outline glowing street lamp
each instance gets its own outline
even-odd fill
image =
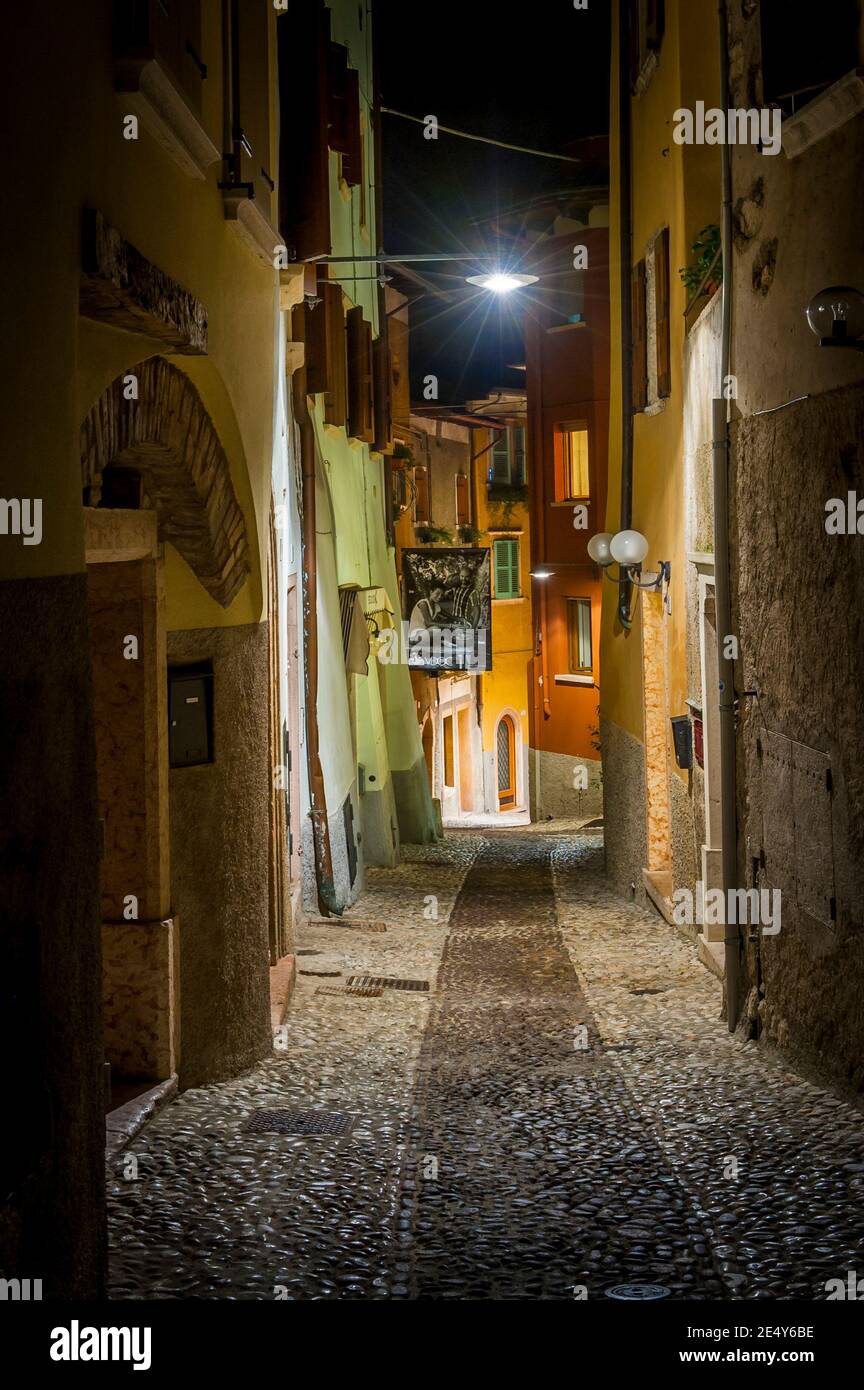
[[[508,272],[498,270],[482,274],[465,277],[467,283],[498,294],[507,294],[518,288],[538,282],[539,277],[535,275]]]

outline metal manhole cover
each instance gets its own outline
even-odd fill
[[[670,1296],[671,1291],[667,1287],[655,1284],[628,1283],[614,1286],[606,1291],[606,1296],[619,1301],[647,1301],[663,1299]]]
[[[320,987],[315,991],[316,995],[334,996],[345,997],[346,995],[355,997],[376,998],[383,996],[383,987],[359,984],[342,988],[332,987]]]
[[[429,982],[424,980],[399,979],[390,977],[350,976],[346,982],[348,987],[357,986],[397,990],[413,992],[429,992]]]
[[[266,1134],[273,1133],[307,1136],[343,1136],[351,1130],[355,1120],[355,1116],[339,1112],[315,1111],[293,1109],[259,1110],[251,1116],[243,1127],[244,1132],[252,1134]]]

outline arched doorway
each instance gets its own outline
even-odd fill
[[[505,714],[501,718],[496,729],[496,749],[498,804],[499,810],[503,811],[515,808],[517,792],[516,735],[514,720],[510,715]]]
[[[169,541],[205,592],[226,610],[251,573],[246,520],[233,486],[229,462],[205,404],[189,377],[162,357],[137,363],[107,387],[83,421],[80,439],[97,764],[97,789],[103,846],[101,879],[104,1052],[121,1096],[130,1083],[158,1082],[180,1070],[181,1000],[184,1023],[198,991],[206,994],[198,1013],[221,1011],[201,963],[188,955],[203,935],[216,939],[214,975],[235,944],[219,938],[218,913],[199,906],[202,881],[215,880],[224,850],[213,827],[224,820],[225,795],[216,780],[230,750],[232,721],[223,716],[226,680],[220,676],[220,650],[232,631],[204,632],[190,654],[170,664],[164,543]],[[208,858],[191,845],[195,825],[213,846]],[[175,840],[189,841],[188,863],[178,863]],[[249,761],[252,739],[247,739],[242,755]]]

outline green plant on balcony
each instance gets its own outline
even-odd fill
[[[453,535],[448,529],[428,524],[422,524],[415,527],[415,532],[418,540],[423,544],[453,545]]]
[[[462,544],[468,546],[477,546],[486,533],[470,524],[463,524],[457,528],[459,539]]]
[[[500,522],[505,528],[512,526],[516,508],[527,504],[528,498],[528,487],[526,482],[517,483],[490,482],[488,486],[487,497],[490,508],[494,511],[496,522]]]
[[[710,297],[721,284],[723,276],[722,257],[718,254],[721,246],[721,234],[719,226],[715,224],[708,224],[699,233],[690,250],[691,262],[687,267],[679,268],[679,276],[692,297],[702,288],[703,293]]]

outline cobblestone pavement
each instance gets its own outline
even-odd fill
[[[595,1298],[624,1283],[663,1284],[674,1298],[825,1298],[825,1281],[864,1267],[864,1120],[858,1110],[809,1084],[750,1044],[731,1038],[720,1020],[720,984],[697,962],[693,946],[654,914],[612,896],[602,880],[599,838],[532,829],[501,834],[451,833],[445,844],[415,849],[398,869],[370,871],[367,892],[341,925],[308,925],[297,945],[300,976],[280,1049],[252,1072],[230,1082],[186,1092],[163,1111],[109,1165],[112,1291],[115,1298]],[[258,1110],[335,1111],[355,1118],[343,1137],[247,1133],[245,1126]],[[387,988],[374,998],[342,993],[351,975],[429,981],[430,992]]]

